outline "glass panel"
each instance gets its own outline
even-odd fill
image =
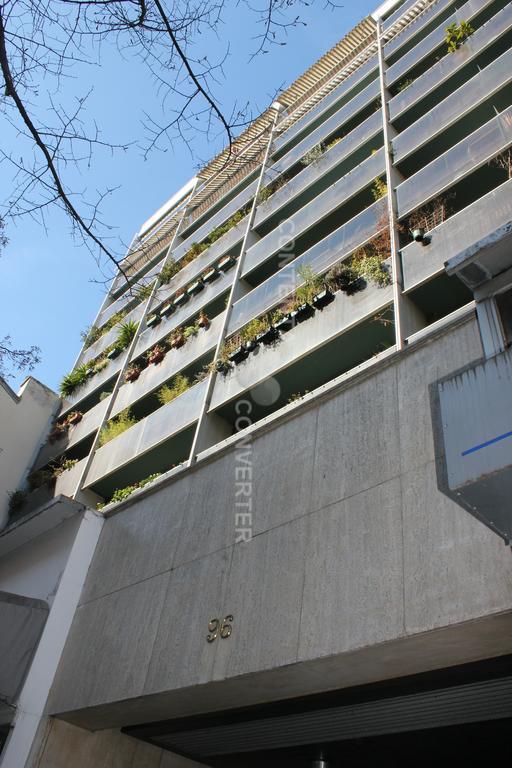
[[[442,22],[438,27],[425,37],[412,49],[408,52],[387,70],[386,76],[387,84],[391,85],[403,76],[418,63],[427,56],[444,41],[447,27],[453,22],[458,23],[463,19],[468,21],[493,1],[491,0],[470,0],[449,17]]]
[[[378,81],[374,81],[348,103],[309,134],[269,169],[268,178],[272,179],[300,160],[307,151],[317,144],[342,125],[370,102],[379,96],[380,90]],[[368,118],[347,135],[344,140],[354,146],[359,145],[365,138],[369,138],[382,128],[382,119],[380,110]]]
[[[336,103],[345,93],[349,93],[359,82],[370,74],[373,70],[377,70],[378,66],[378,61],[377,56],[374,56],[361,66],[314,107],[280,136],[274,142],[275,151],[280,149],[288,143],[297,135],[307,128],[308,123],[317,118],[330,107]]]
[[[454,1],[452,0],[439,0],[435,3],[426,11],[422,14],[414,21],[409,24],[406,28],[384,47],[384,56],[386,59],[390,57],[419,32],[426,25],[430,23],[446,8]],[[408,8],[414,5],[416,0],[412,0],[396,14],[397,18],[404,14]],[[388,26],[386,23],[385,30]]]
[[[399,162],[405,157],[412,153],[414,149],[429,141],[443,130],[457,121],[465,112],[469,111],[512,80],[512,50],[509,50],[459,88],[456,93],[456,98],[449,96],[393,140],[394,158],[395,162]]]
[[[461,142],[456,145],[398,186],[396,190],[399,216],[402,217],[417,208],[426,201],[450,187],[458,180],[496,155],[512,142],[512,107],[509,107]]]
[[[386,203],[378,201],[355,217],[261,284],[234,305],[229,324],[229,333],[233,332],[247,323],[251,319],[260,315],[291,293],[301,282],[297,272],[301,265],[310,265],[316,273],[323,273],[339,260],[351,254],[354,250],[368,241],[377,234],[380,222],[386,211]]]
[[[338,208],[347,200],[370,183],[384,172],[385,167],[384,148],[381,149],[335,183],[285,221],[285,231],[279,225],[265,237],[260,240],[247,251],[243,267],[243,274],[247,274],[257,266],[282,249],[289,242],[308,230],[319,220]]]
[[[461,51],[444,57],[403,91],[399,93],[389,102],[390,120],[393,121],[407,109],[415,104],[426,94],[432,91],[483,50],[490,45],[510,28],[512,24],[512,3],[499,12],[468,39]]]

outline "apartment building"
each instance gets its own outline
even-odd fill
[[[1,767],[110,766],[115,753],[123,766],[330,766],[374,764],[376,751],[400,764],[469,756],[487,760],[511,758],[506,734],[512,718],[512,510],[512,84],[512,3],[501,0],[408,0],[383,4],[311,67],[226,150],[214,159],[140,229],[86,339],[74,369],[62,382],[62,407],[31,471],[32,488],[18,508],[18,529],[53,503],[86,507],[4,748]]]

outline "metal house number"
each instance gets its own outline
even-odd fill
[[[208,624],[209,633],[206,638],[208,643],[214,642],[219,635],[223,639],[229,638],[232,633],[232,623],[234,618],[233,615],[228,615],[222,620],[215,618],[211,619]]]

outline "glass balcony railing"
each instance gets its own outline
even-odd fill
[[[84,413],[81,421],[74,426],[70,427],[67,433],[62,439],[52,443],[49,441],[43,446],[34,465],[34,469],[39,469],[55,458],[74,446],[97,430],[100,424],[109,401],[105,398],[88,411]]]
[[[221,209],[211,216],[201,225],[189,235],[173,249],[173,257],[177,262],[182,257],[194,242],[199,243],[207,237],[211,231],[222,224],[241,208],[245,206],[254,196],[257,185],[257,180],[255,180],[243,189]],[[186,232],[186,225],[183,230]]]
[[[399,185],[396,191],[399,217],[403,217],[452,186],[457,182],[508,147],[512,142],[512,107],[509,107],[436,159]]]
[[[198,420],[205,395],[207,382],[206,380],[195,385],[171,402],[161,407],[97,450],[92,461],[86,480],[86,486],[90,486],[161,444],[185,429]]]
[[[364,139],[356,144],[351,134],[328,150],[320,157],[304,169],[281,189],[274,193],[271,198],[258,207],[254,224],[256,228],[264,221],[274,215],[282,208],[310,187],[318,182],[338,165],[362,144]],[[357,138],[361,139],[361,134],[366,135],[366,130],[360,132],[356,129]],[[344,197],[341,185],[339,191],[340,198]],[[359,180],[355,179],[351,183],[357,186]],[[369,120],[375,125],[374,115]],[[345,174],[342,178],[348,178],[349,174]],[[361,168],[364,163],[355,166]],[[363,171],[363,175],[368,171]]]
[[[130,288],[115,301],[104,309],[98,318],[96,325],[99,327],[103,326],[112,316],[135,300],[135,296],[138,286],[134,286],[131,290]],[[162,259],[144,276],[143,284],[149,284],[158,274],[160,272]]]
[[[402,250],[402,267],[405,292],[431,278],[436,274],[444,271],[445,262],[449,260],[510,222],[512,210],[512,180],[509,180],[448,219],[430,232],[431,243],[426,247],[419,243],[412,243]]]
[[[396,36],[388,43],[384,46],[384,55],[385,59],[389,59],[407,43],[412,39],[426,26],[434,22],[436,18],[452,4],[454,0],[438,0],[434,3],[425,11],[414,20],[407,25],[401,33]],[[397,18],[405,14],[410,7],[414,5],[417,0],[413,0],[403,6],[397,14]],[[385,30],[390,26],[386,23],[383,29]]]
[[[62,409],[62,414],[77,407],[80,402],[84,400],[108,381],[114,376],[118,374],[123,364],[127,352],[123,352],[118,357],[113,360],[109,360],[107,366],[102,370],[90,378],[84,385],[73,392],[70,396],[66,397],[65,404],[66,407]]]
[[[192,364],[214,349],[218,340],[224,318],[224,313],[214,318],[208,329],[201,329],[196,336],[191,338],[182,348],[169,351],[163,361],[156,365],[150,365],[142,371],[139,378],[135,382],[123,384],[119,390],[112,411],[113,416],[157,389],[172,377]]]
[[[386,75],[386,81],[389,86],[401,79],[414,67],[428,56],[439,46],[445,41],[446,27],[453,23],[460,23],[461,20],[470,21],[495,0],[469,0],[467,2],[425,37],[413,48],[409,51],[387,70]]]
[[[393,298],[392,286],[381,288],[369,285],[366,289],[349,297],[340,293],[336,294],[336,300],[321,312],[318,312],[303,325],[298,325],[281,337],[278,344],[272,347],[262,348],[245,363],[237,368],[226,377],[217,377],[210,407],[211,412],[270,377],[276,375],[302,357],[306,356],[367,318],[373,316],[392,302]]]
[[[375,80],[333,115],[310,133],[272,166],[268,172],[268,178],[273,179],[298,162],[308,151],[350,120],[375,99],[380,95],[379,81]],[[353,134],[360,135],[366,135],[368,140],[382,128],[382,117],[379,110],[354,129],[344,137],[345,142],[352,138]],[[361,143],[360,137],[356,142]]]
[[[458,51],[444,57],[430,68],[405,89],[392,98],[389,103],[390,121],[394,121],[408,109],[418,103],[427,95],[453,75],[512,28],[512,3],[501,10],[473,34]]]
[[[138,323],[144,311],[145,301],[137,305],[134,309],[127,313],[120,322],[109,331],[98,339],[97,341],[85,350],[80,359],[79,364],[84,364],[95,358],[103,352],[106,348],[115,343],[119,332],[120,323],[132,321]]]
[[[248,249],[243,266],[243,275],[247,274],[284,248],[287,243],[303,234],[313,227],[318,221],[334,211],[384,173],[385,165],[384,151],[383,147],[338,181],[286,220],[286,228],[284,233],[279,226]]]
[[[314,121],[318,119],[341,99],[348,94],[354,89],[366,78],[375,72],[375,77],[378,78],[378,56],[374,56],[363,64],[344,80],[332,91],[327,95],[315,106],[283,133],[276,138],[274,144],[274,152],[279,151],[304,131]]]
[[[191,298],[188,302],[169,317],[165,319],[158,325],[152,328],[148,328],[140,335],[134,352],[133,359],[149,349],[160,341],[172,331],[180,326],[186,325],[188,321],[199,313],[202,308],[216,299],[231,287],[234,274],[230,271],[222,274],[216,281],[205,286],[201,293]]]
[[[229,324],[229,334],[233,333],[252,319],[268,311],[300,285],[301,280],[297,270],[303,265],[309,265],[318,274],[324,273],[335,263],[348,256],[355,250],[373,238],[387,223],[382,226],[387,208],[386,203],[379,200],[339,228],[259,285],[251,292],[234,304]]]
[[[64,472],[57,478],[54,493],[55,496],[60,495],[71,497],[75,491],[82,472],[87,461],[87,456],[72,467],[72,468]]]
[[[456,98],[450,95],[412,125],[392,140],[394,162],[398,163],[414,152],[417,148],[430,141],[436,136],[484,101],[509,83],[512,79],[512,50],[508,50],[476,75],[461,86],[456,93]]]

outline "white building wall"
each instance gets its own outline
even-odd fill
[[[17,394],[0,378],[0,530],[7,523],[9,493],[19,488],[39,449],[47,434],[50,424],[60,400],[54,392],[33,378],[28,376]]]

